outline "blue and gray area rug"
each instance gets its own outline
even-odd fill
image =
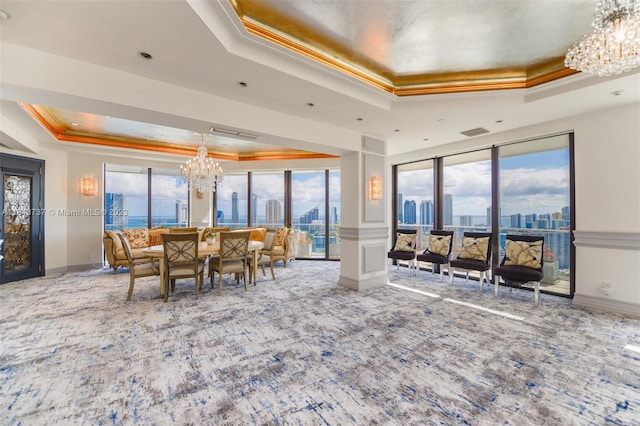
[[[258,284],[246,293],[229,275],[222,298],[206,284],[197,302],[192,281],[181,280],[166,304],[160,299],[158,277],[137,279],[132,302],[126,302],[129,279],[127,271],[93,270],[0,285],[0,425],[204,425],[549,425],[640,425],[640,354],[624,349],[625,345],[640,346],[640,321],[573,308],[567,299],[543,295],[540,307],[534,308],[532,292],[503,290],[501,299],[494,299],[491,285],[481,295],[476,281],[439,284],[438,277],[424,272],[420,277],[409,277],[406,269],[390,269],[391,286],[357,293],[337,287],[339,262],[293,261],[286,268],[276,267],[276,281],[260,274]]]

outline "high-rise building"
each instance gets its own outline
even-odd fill
[[[332,206],[332,216],[331,214],[332,219],[331,224],[338,224],[338,211],[337,206]]]
[[[432,200],[422,200],[420,203],[420,224],[427,225],[433,225],[434,221],[434,206]]]
[[[563,207],[561,211],[562,211],[563,219],[565,222],[565,226],[569,226],[570,224],[570,207],[568,206],[564,206],[566,207]]]
[[[402,193],[398,193],[397,198],[397,208],[398,222],[400,223],[404,223],[403,208],[403,197]]]
[[[319,220],[319,206],[317,206],[300,216],[299,224],[311,224]]]
[[[257,224],[257,194],[253,193],[251,195],[251,204],[250,225],[253,226]]]
[[[265,216],[266,224],[281,224],[281,205],[280,200],[270,199],[266,201],[265,210]]]
[[[444,194],[443,205],[443,225],[453,225],[453,209],[452,194]]]
[[[188,222],[188,202],[185,200],[176,200],[176,223],[179,224],[187,224]]]
[[[473,216],[471,215],[463,215],[461,216],[460,217],[460,226],[465,227],[471,227],[474,225],[473,222]]]
[[[232,196],[232,208],[231,221],[234,225],[239,223],[238,201],[238,193],[233,191]]]
[[[519,212],[518,214],[511,215],[511,220],[510,227],[513,228],[522,228],[523,226],[522,220],[522,216]]]
[[[105,205],[107,213],[112,212],[120,212],[127,209],[127,195],[120,193],[105,193]],[[127,215],[117,214],[107,214],[105,217],[105,224],[108,229],[121,229],[126,227],[127,223]]]
[[[404,221],[405,224],[416,224],[416,204],[414,200],[406,200],[404,203],[404,209],[403,213]]]
[[[532,214],[525,215],[525,227],[528,228],[534,228],[537,220],[537,214],[534,213]]]

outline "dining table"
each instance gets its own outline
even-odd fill
[[[164,255],[164,245],[155,245],[145,248],[143,251],[146,256],[159,259],[160,287],[161,296],[164,297],[165,289],[167,288],[165,280],[165,271],[166,265]],[[257,261],[259,256],[255,255],[264,247],[264,242],[249,240],[248,248],[248,252],[253,253],[251,266],[253,274],[253,283],[256,284],[257,271],[258,265]],[[198,256],[202,258],[219,254],[219,240],[212,244],[205,242],[198,242]]]

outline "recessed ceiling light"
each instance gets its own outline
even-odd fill
[[[494,122],[498,124],[503,122],[503,120],[497,120]]]
[[[152,55],[146,52],[142,51],[141,51],[137,54],[142,58],[148,60],[149,60],[153,59]]]
[[[77,126],[80,125],[76,122],[71,122],[71,125],[73,126]]]
[[[394,129],[394,132],[398,132],[401,130],[399,129]]]
[[[304,105],[311,108],[313,108],[315,105],[313,103],[309,102]]]
[[[613,92],[611,92],[611,95],[616,96],[618,96],[622,94],[622,90],[617,90]]]
[[[246,82],[240,81],[236,84],[238,84],[238,86],[243,87],[243,88],[248,86]]]
[[[110,119],[113,117],[106,115],[103,117],[106,119]]]
[[[428,141],[429,139],[428,138],[424,138],[423,141]]]
[[[359,121],[363,121],[363,118],[361,117],[359,117],[355,120]]]
[[[9,15],[4,10],[0,10],[0,20],[5,20],[9,19]]]

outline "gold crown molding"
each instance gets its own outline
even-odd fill
[[[420,74],[397,76],[385,70],[378,69],[377,65],[346,51],[344,47],[298,22],[293,21],[279,12],[268,9],[256,1],[248,2],[241,0],[228,0],[247,32],[318,62],[386,92],[399,96],[409,96],[495,90],[520,89],[532,87],[577,73],[577,71],[564,67],[564,58],[555,58],[547,62],[525,69],[503,69],[463,72]],[[275,26],[261,21],[261,16],[268,16],[270,22],[276,22]],[[314,45],[304,41],[304,39],[313,40]]]
[[[384,91],[392,93],[394,89],[393,85],[384,81],[382,77],[376,76],[360,71],[349,65],[341,62],[331,57],[324,53],[303,45],[262,26],[242,18],[242,23],[247,31],[252,34],[274,43],[311,59],[340,72],[348,75]]]
[[[18,104],[54,138],[60,142],[76,143],[153,152],[176,155],[195,156],[199,146],[185,145],[147,140],[143,140],[112,135],[104,135],[77,131],[69,127],[64,120],[58,117],[47,108],[32,104],[20,103]],[[214,150],[208,149],[208,157],[228,161],[284,160],[338,158],[338,156],[304,151],[286,152],[281,151],[261,152],[245,152],[232,154]]]

